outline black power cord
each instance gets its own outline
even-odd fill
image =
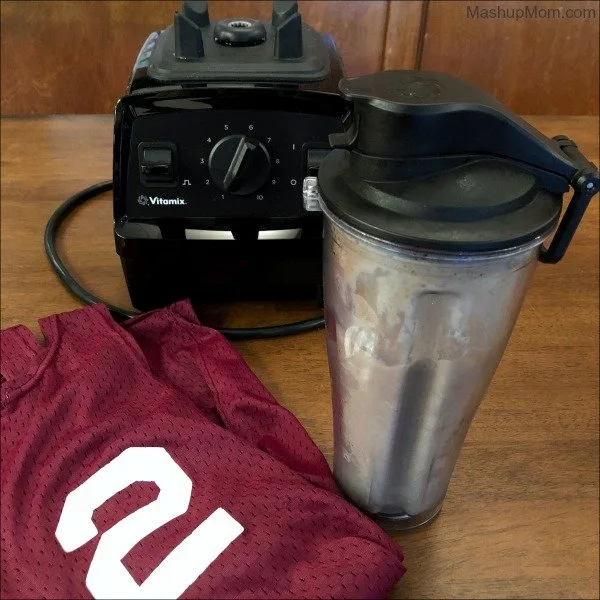
[[[63,202],[52,215],[46,226],[44,236],[44,249],[51,266],[61,281],[70,292],[86,304],[104,303],[114,317],[121,320],[136,316],[142,313],[125,309],[108,303],[93,294],[81,286],[70,273],[60,257],[56,247],[56,238],[61,226],[67,217],[78,207],[87,201],[101,194],[111,190],[113,186],[111,181],[106,181],[91,186],[76,193]],[[307,332],[318,329],[324,326],[324,317],[318,317],[291,323],[272,326],[249,328],[229,328],[217,329],[231,340],[275,338]]]

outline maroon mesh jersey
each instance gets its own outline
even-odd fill
[[[403,573],[402,555],[393,542],[371,521],[341,498],[323,456],[291,413],[279,406],[228,342],[217,332],[199,324],[189,303],[183,302],[129,321],[124,327],[114,323],[105,307],[97,305],[40,320],[46,343],[43,347],[23,325],[1,331],[1,435],[1,595],[6,598],[370,598],[383,597]]]

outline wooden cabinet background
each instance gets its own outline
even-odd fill
[[[304,20],[319,30],[332,33],[339,47],[349,75],[360,75],[383,69],[416,68],[449,72],[473,81],[521,114],[599,114],[599,1],[521,1],[473,2],[429,0],[299,1]],[[2,0],[1,4],[1,114],[109,113],[122,93],[141,43],[151,31],[167,25],[180,5],[178,0],[144,1],[55,0],[47,1]],[[211,19],[248,15],[265,19],[270,17],[271,1],[210,1]],[[504,16],[484,18],[484,10],[505,10]],[[510,16],[512,10],[528,8],[529,14],[517,19]],[[557,17],[548,16],[558,9]]]

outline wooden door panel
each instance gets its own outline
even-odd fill
[[[599,100],[599,29],[600,3],[596,1],[571,1],[567,2],[533,1],[458,2],[438,0],[424,3],[424,12],[421,51],[417,52],[414,39],[407,52],[407,37],[402,34],[404,14],[419,11],[415,6],[410,11],[404,2],[393,1],[388,22],[385,69],[405,68],[410,65],[410,50],[416,53],[415,67],[445,72],[461,76],[480,86],[520,114],[598,114]]]

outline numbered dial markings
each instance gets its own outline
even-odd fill
[[[225,200],[228,194],[235,196],[252,196],[259,201],[265,198],[264,185],[276,186],[284,184],[293,187],[297,185],[297,177],[275,176],[282,162],[281,158],[270,156],[276,143],[277,149],[292,153],[286,161],[299,169],[299,152],[301,145],[288,142],[281,144],[277,143],[272,136],[259,136],[254,124],[248,124],[246,128],[248,132],[253,132],[252,136],[241,133],[231,133],[222,138],[210,135],[204,139],[208,147],[207,157],[203,156],[199,158],[199,164],[208,170],[207,177],[203,177],[202,181],[205,187],[216,186],[222,193],[215,195],[214,200]],[[223,132],[231,132],[235,128],[226,122],[223,126]]]

